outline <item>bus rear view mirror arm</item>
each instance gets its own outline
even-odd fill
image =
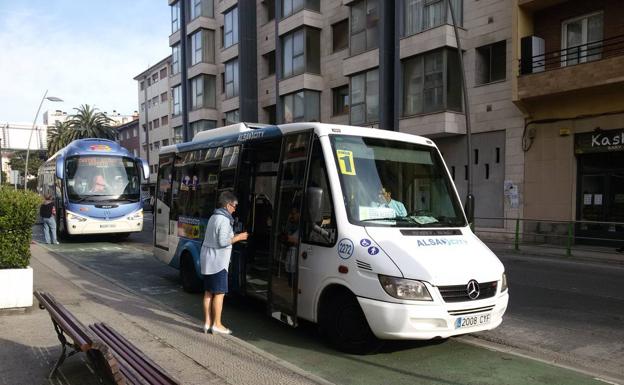
[[[139,158],[139,161],[142,167],[143,176],[145,180],[147,180],[149,179],[150,169],[149,165],[145,159]]]

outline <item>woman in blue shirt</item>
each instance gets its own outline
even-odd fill
[[[238,203],[235,195],[227,190],[219,195],[218,207],[209,219],[200,255],[201,271],[204,277],[204,295],[203,302],[205,317],[205,322],[203,327],[204,333],[231,334],[231,330],[225,327],[221,321],[224,295],[228,292],[228,269],[233,244],[248,239],[247,231],[235,235],[233,229],[234,220],[232,216],[236,209]]]

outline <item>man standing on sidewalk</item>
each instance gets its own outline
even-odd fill
[[[55,216],[56,212],[55,207],[50,195],[46,194],[44,197],[44,201],[40,208],[40,215],[43,221],[43,230],[46,244],[59,244],[56,237],[56,223]]]

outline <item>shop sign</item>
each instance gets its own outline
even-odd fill
[[[624,151],[624,129],[602,131],[577,134],[575,136],[575,154],[595,153],[604,152]]]

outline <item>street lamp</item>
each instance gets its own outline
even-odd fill
[[[46,90],[36,113],[30,133],[28,143],[25,163],[24,186],[24,190],[28,189],[27,188],[27,183],[28,167],[30,147],[33,132],[35,129],[37,119],[44,100],[48,99],[47,100],[55,102],[60,102],[64,101],[60,98],[52,96],[47,96],[48,90]]]

